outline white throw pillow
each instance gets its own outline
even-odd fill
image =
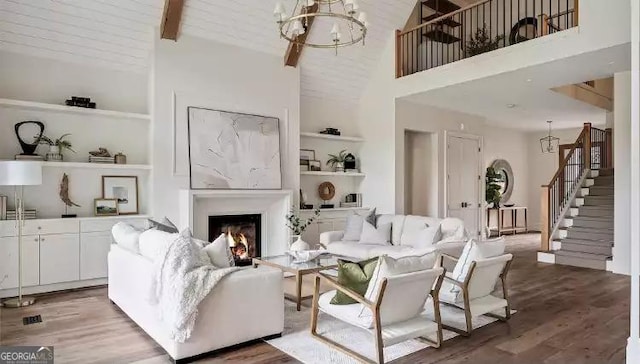
[[[142,231],[137,229],[131,225],[127,223],[123,222],[119,222],[112,227],[112,235],[114,240],[119,246],[136,254],[140,254],[139,244],[140,236],[142,233]]]
[[[155,261],[166,248],[170,244],[179,237],[179,233],[169,233],[155,229],[149,229],[140,234],[139,243],[139,250],[141,255]]]
[[[365,220],[363,216],[358,215],[354,213],[354,214],[348,216],[346,220],[343,241],[360,241],[361,237]]]
[[[463,281],[466,277],[472,263],[475,261],[499,256],[504,254],[506,244],[504,238],[499,238],[486,241],[478,242],[472,239],[467,242],[460,257],[454,268],[452,275],[453,278],[458,281]],[[450,290],[452,292],[460,292],[460,287],[453,285]]]
[[[446,218],[441,221],[440,225],[442,234],[440,242],[445,242],[464,241],[469,237],[465,229],[463,221],[457,218]]]
[[[364,297],[368,300],[372,301],[376,299],[378,293],[381,285],[384,278],[425,270],[431,269],[435,266],[437,255],[436,251],[419,256],[408,256],[395,259],[389,256],[385,255],[379,257],[378,263],[373,273]],[[362,317],[372,313],[363,305],[359,316]],[[432,287],[425,287],[425,290],[430,290]]]
[[[385,245],[390,245],[391,227],[391,223],[384,224],[380,224],[377,228],[368,222],[364,220],[362,232],[360,239],[360,243],[364,244]]]
[[[225,268],[235,266],[234,261],[225,234],[222,234],[211,243],[205,246],[203,249],[207,254],[213,265],[218,268]]]
[[[430,247],[434,244],[440,241],[442,233],[440,225],[436,226],[427,226],[423,229],[418,231],[408,232],[403,232],[401,239],[401,245],[405,245],[410,246],[417,249],[421,249]]]

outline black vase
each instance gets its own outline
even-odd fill
[[[43,123],[39,121],[25,121],[15,124],[14,128],[16,136],[18,140],[23,151],[22,155],[34,155],[36,149],[43,134],[45,127]],[[20,136],[19,131],[22,126],[28,124],[32,124],[37,125],[40,129],[40,131],[36,138],[35,143],[25,143]]]

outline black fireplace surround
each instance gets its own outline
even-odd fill
[[[236,266],[244,266],[252,264],[252,258],[261,256],[261,214],[243,214],[241,215],[227,215],[209,216],[208,228],[209,236],[209,241],[213,241],[223,234],[231,235],[237,246],[230,246],[231,250]],[[242,236],[246,239],[247,246],[242,245]]]

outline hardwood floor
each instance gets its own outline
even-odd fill
[[[474,330],[470,338],[458,337],[445,342],[441,349],[427,349],[400,359],[394,363],[624,363],[626,340],[629,334],[629,277],[594,270],[536,263],[537,235],[522,235],[509,238],[509,251],[516,255],[508,278],[513,308],[518,311],[507,324],[497,323]],[[168,363],[168,358],[156,344],[115,306],[108,302],[106,288],[93,289],[40,296],[36,306],[19,309],[0,309],[0,345],[54,345],[57,363]],[[200,361],[206,363],[298,363],[294,359],[265,343],[261,343]],[[22,326],[22,317],[41,313],[44,323]]]

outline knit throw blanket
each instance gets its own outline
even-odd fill
[[[210,259],[201,247],[191,241],[190,234],[181,233],[179,237],[165,248],[160,256],[154,263],[155,278],[151,295],[151,302],[157,306],[160,319],[170,334],[171,339],[182,344],[190,337],[195,324],[198,312],[198,306],[205,298],[224,277],[241,268],[233,267],[220,269],[212,265]]]

